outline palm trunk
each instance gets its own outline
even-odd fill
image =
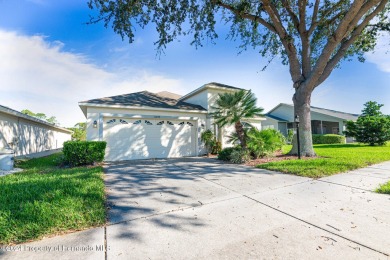
[[[246,143],[245,134],[243,126],[241,122],[239,121],[235,123],[235,129],[239,140],[242,148],[244,151],[247,148]]]
[[[313,148],[312,139],[311,121],[310,106],[310,101],[311,93],[296,91],[293,98],[294,106],[294,118],[297,114],[299,117],[299,122],[300,120],[299,126],[300,148],[301,156],[307,157],[311,157],[316,156]],[[294,155],[298,155],[298,150],[297,139],[298,138],[294,137],[293,142],[293,147],[289,154]]]

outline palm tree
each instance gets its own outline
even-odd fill
[[[244,129],[242,122],[243,119],[257,117],[262,115],[263,108],[255,106],[257,99],[251,91],[244,90],[240,90],[232,93],[228,93],[220,94],[216,101],[216,106],[213,106],[214,112],[210,114],[214,117],[216,125],[221,127],[234,124],[236,132],[242,148],[246,150],[246,141]]]

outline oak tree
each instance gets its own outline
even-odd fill
[[[165,48],[167,44],[184,35],[193,35],[192,45],[201,46],[204,39],[214,39],[218,36],[215,28],[217,20],[230,25],[230,33],[231,39],[241,39],[243,48],[252,47],[259,50],[260,54],[269,58],[280,57],[283,64],[288,66],[294,90],[293,100],[295,112],[300,117],[301,154],[305,156],[315,156],[312,145],[310,107],[312,91],[328,78],[333,70],[344,60],[348,60],[354,56],[360,61],[364,61],[364,53],[373,50],[378,38],[383,31],[390,31],[389,14],[390,5],[388,0],[250,0],[139,0],[89,0],[88,4],[90,8],[98,10],[98,15],[90,19],[92,23],[103,21],[106,27],[112,26],[113,30],[124,38],[128,37],[130,42],[134,41],[136,27],[142,28],[151,23],[155,24],[159,37],[156,43],[160,50]],[[297,149],[295,144],[291,153],[296,153]]]

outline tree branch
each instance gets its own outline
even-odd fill
[[[300,0],[298,1],[299,17],[299,23],[300,21],[299,27],[299,31],[302,32],[306,32],[306,10],[307,0]]]
[[[310,38],[310,36],[314,31],[318,24],[317,20],[318,12],[319,8],[320,0],[316,0],[313,11],[312,19],[310,27],[308,31],[308,35]]]
[[[389,0],[382,0],[380,4],[376,7],[374,11],[365,17],[361,24],[356,27],[355,28],[352,32],[350,37],[347,39],[343,40],[342,44],[337,52],[330,60],[327,64],[321,76],[315,85],[315,87],[319,85],[327,79],[335,67],[345,55],[347,52],[349,48],[356,40],[363,31],[368,25],[371,20],[379,13],[384,10],[388,1]]]
[[[351,6],[347,13],[345,15],[344,19],[340,23],[335,31],[328,39],[328,41],[323,50],[317,61],[317,63],[313,70],[309,79],[308,80],[308,84],[314,88],[315,84],[321,76],[323,74],[324,70],[327,65],[329,60],[337,46],[344,39],[347,34],[348,30],[350,27],[352,21],[356,20],[356,18],[364,4],[364,0],[356,0]],[[365,3],[371,7],[376,5],[381,0],[371,0]]]
[[[298,3],[300,21],[299,30],[302,46],[302,72],[303,76],[306,80],[311,71],[311,52],[309,36],[308,31],[306,31],[306,4],[307,4],[306,0],[299,0]]]
[[[263,2],[265,11],[267,12],[271,19],[279,37],[284,47],[288,57],[289,61],[289,68],[292,79],[294,83],[294,87],[299,87],[302,80],[302,76],[300,68],[300,63],[297,55],[297,51],[294,45],[291,41],[294,39],[289,35],[284,27],[279,14],[276,9],[274,5],[270,3],[270,0],[264,0]]]
[[[252,14],[244,13],[241,12],[232,6],[224,3],[221,1],[215,1],[215,4],[226,9],[230,11],[234,14],[242,18],[245,18],[255,22],[257,22],[264,26],[272,32],[277,34],[277,32],[275,28],[272,24],[267,22],[267,21],[260,17]]]
[[[290,5],[289,0],[282,0],[282,3],[285,8],[287,11],[292,20],[294,25],[298,32],[299,32],[300,26],[300,22],[297,16],[293,11]]]

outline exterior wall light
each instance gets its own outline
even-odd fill
[[[93,128],[97,128],[97,122],[96,119],[93,123]]]

